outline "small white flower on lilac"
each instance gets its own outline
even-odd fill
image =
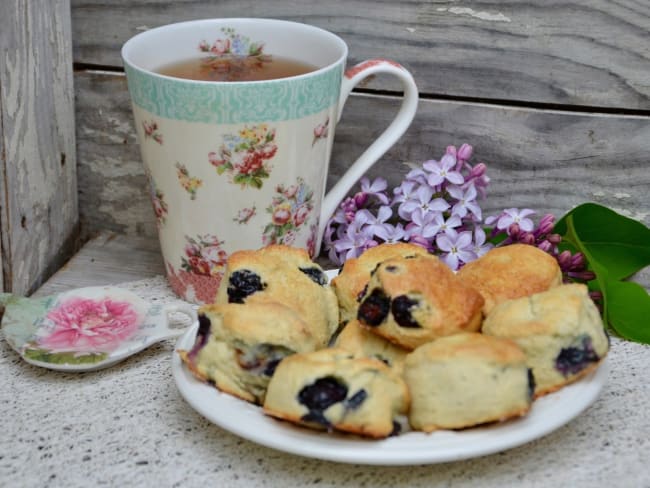
[[[347,228],[344,236],[334,242],[334,246],[337,252],[343,258],[342,261],[359,256],[368,248],[376,246],[377,242],[373,239],[371,234],[366,230],[366,217],[359,212],[355,215],[355,219]]]
[[[439,250],[445,252],[441,259],[453,270],[457,270],[462,263],[470,262],[477,258],[473,250],[472,233],[469,231],[456,232],[454,229],[450,229],[445,233],[438,234],[436,238],[436,244]]]
[[[460,185],[464,183],[465,180],[461,173],[455,170],[456,162],[456,158],[450,154],[445,154],[439,162],[432,160],[423,164],[423,166],[429,173],[427,181],[429,185],[434,187],[442,184],[445,180],[452,184]]]
[[[413,196],[418,186],[415,182],[411,181],[403,181],[398,187],[394,188],[393,192],[394,194],[393,203],[402,203],[413,198]]]
[[[501,230],[508,229],[513,224],[517,224],[521,230],[528,232],[532,232],[534,228],[534,224],[532,220],[527,217],[536,213],[530,209],[524,209],[520,210],[516,208],[510,208],[503,211],[497,222],[497,228]]]
[[[466,216],[470,211],[479,222],[482,218],[482,212],[480,207],[476,201],[477,193],[474,185],[469,185],[466,189],[456,186],[449,186],[447,190],[451,196],[457,200],[457,202],[452,208],[452,213],[462,218]]]
[[[415,168],[410,170],[405,177],[405,181],[410,181],[422,185],[427,185],[427,174],[420,168]]]

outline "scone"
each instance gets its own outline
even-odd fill
[[[354,319],[347,323],[338,336],[333,347],[338,347],[350,352],[356,357],[366,357],[378,359],[394,369],[401,374],[403,367],[403,361],[409,351],[368,330],[359,323],[358,320]]]
[[[450,268],[435,256],[429,255],[409,258],[399,257],[388,259],[379,264],[373,274],[359,306],[357,318],[362,325],[379,335],[404,348],[412,349],[437,338],[458,333],[478,331],[481,326],[483,299],[477,291],[459,280]]]
[[[412,401],[409,416],[409,421],[413,429],[429,432],[440,429],[459,429],[524,415],[531,407],[534,381],[526,362],[525,354],[515,343],[509,340],[475,333],[464,333],[442,338],[420,346],[406,357],[404,368],[404,378],[411,394]]]
[[[340,312],[340,319],[343,323],[356,318],[359,302],[370,279],[370,275],[380,262],[393,257],[404,256],[428,255],[429,253],[423,248],[413,244],[400,242],[396,243],[384,243],[365,251],[360,257],[348,259],[344,264],[338,276],[333,279],[331,284],[337,296]]]
[[[535,395],[539,396],[554,391],[594,370],[606,355],[609,348],[609,339],[604,328],[598,309],[589,297],[587,287],[582,284],[566,284],[531,296],[508,301],[496,306],[486,318],[483,325],[483,334],[509,338],[515,341],[526,353],[528,365],[532,368],[536,383]]]
[[[481,294],[485,301],[483,312],[486,316],[494,306],[506,300],[526,296],[547,290],[562,283],[562,272],[556,260],[547,253],[534,246],[525,244],[513,244],[492,249],[476,260],[466,264],[458,272],[458,277],[465,283],[477,289]]]
[[[316,350],[318,342],[305,323],[293,310],[278,303],[242,304],[226,304],[202,306],[199,310],[199,327],[194,346],[190,351],[179,351],[182,358],[194,375],[201,379],[212,383],[221,390],[250,402],[262,404],[268,383],[278,363],[286,357],[297,352],[306,352]]]
[[[398,417],[407,413],[409,402],[409,393],[401,377],[381,361],[367,358],[355,358],[347,351],[336,348],[329,348],[310,353],[298,354],[286,358],[279,364],[269,385],[264,405],[264,412],[274,417],[318,429],[338,430],[376,438],[382,438],[398,432]]]
[[[310,260],[307,250],[281,245],[273,245],[257,250],[237,251],[229,256],[223,280],[217,294],[216,303],[237,303],[246,304],[276,302],[292,309],[302,318],[318,341],[321,347],[325,347],[338,327],[338,304],[334,292],[328,283],[328,279],[320,266]]]

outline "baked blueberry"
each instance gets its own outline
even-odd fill
[[[350,409],[355,409],[359,407],[366,399],[368,395],[365,389],[360,389],[346,401],[346,407]]]
[[[390,300],[381,289],[377,288],[372,291],[370,295],[363,300],[359,307],[357,318],[363,323],[370,326],[379,326],[388,315],[390,308]]]
[[[591,338],[584,334],[581,339],[581,344],[577,347],[572,346],[561,349],[555,361],[555,368],[565,376],[572,374],[576,374],[584,369],[591,363],[598,362],[600,358],[594,351]]]
[[[411,309],[418,306],[419,302],[415,299],[410,298],[406,295],[401,295],[394,298],[391,304],[391,311],[396,323],[402,327],[409,328],[419,328],[421,327],[412,316]]]
[[[194,345],[193,346],[189,353],[189,358],[194,358],[200,349],[204,347],[209,337],[211,329],[211,323],[209,318],[203,314],[199,314],[198,319],[199,325]]]
[[[534,398],[535,388],[536,388],[536,384],[532,369],[528,367],[528,391],[530,399]]]
[[[244,269],[235,271],[231,274],[227,288],[228,300],[229,303],[244,303],[244,299],[248,296],[258,291],[260,291],[266,288],[266,283],[263,283],[259,275],[249,270]]]
[[[313,383],[301,389],[298,395],[298,401],[312,411],[323,411],[334,404],[345,400],[348,391],[347,386],[342,383],[336,378],[332,376],[320,378]]]
[[[328,281],[327,277],[323,271],[319,269],[314,267],[308,268],[299,268],[301,272],[305,274],[313,281],[321,286],[326,285]]]

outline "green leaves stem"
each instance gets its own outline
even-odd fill
[[[587,260],[589,267],[596,275],[595,283],[591,284],[592,289],[600,290],[603,295],[603,319],[616,333],[629,340],[650,344],[650,297],[645,289],[636,283],[623,281],[650,264],[650,229],[636,220],[621,215],[603,206],[592,203],[585,203],[572,210],[556,223],[554,231],[562,236],[561,248],[582,252]]]

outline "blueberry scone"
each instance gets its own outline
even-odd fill
[[[334,346],[350,352],[356,357],[366,357],[378,359],[395,369],[399,373],[401,373],[404,359],[409,351],[368,330],[359,323],[357,319],[348,322],[342,330],[335,341]]]
[[[320,266],[309,259],[309,255],[305,250],[282,245],[272,245],[255,251],[250,250],[238,251],[229,256],[225,273],[217,294],[216,303],[233,303],[246,304],[276,302],[291,309],[302,318],[318,341],[321,347],[325,347],[338,327],[338,306],[336,296],[328,283],[328,279]]]
[[[477,289],[485,300],[483,311],[486,316],[495,305],[509,299],[518,298],[547,290],[562,283],[562,272],[555,258],[535,246],[524,244],[512,244],[507,246],[492,249],[476,260],[466,264],[458,271],[458,277],[465,283]]]
[[[483,326],[483,334],[509,338],[515,341],[525,351],[528,364],[532,369],[536,383],[535,395],[539,396],[552,392],[594,370],[606,355],[609,348],[609,339],[604,327],[599,311],[589,296],[587,287],[582,284],[565,284],[537,294],[504,302],[496,306],[485,319]]]
[[[463,333],[438,339],[417,348],[406,357],[404,368],[404,377],[411,394],[411,406],[409,414],[409,421],[413,429],[429,432],[440,429],[461,429],[485,423],[499,421],[526,414],[532,404],[534,380],[527,365],[524,352],[511,340],[483,335],[479,333]]]
[[[338,276],[332,280],[332,286],[337,296],[340,310],[340,319],[343,323],[356,318],[359,302],[370,279],[370,275],[380,262],[393,257],[404,256],[429,255],[427,251],[421,247],[413,244],[400,242],[396,243],[385,243],[367,250],[359,257],[348,259],[345,263]]]
[[[455,274],[438,257],[430,256],[399,257],[388,259],[379,264],[374,271],[359,305],[357,317],[360,323],[368,329],[400,346],[411,350],[420,345],[440,337],[463,332],[471,332],[479,330],[481,325],[483,300],[480,294],[473,288],[458,280]]]
[[[199,308],[199,327],[194,345],[190,351],[179,351],[181,357],[195,376],[203,380],[214,384],[218,389],[253,403],[261,404],[264,399],[267,385],[279,362],[288,356],[297,352],[306,352],[315,350],[318,343],[302,318],[291,309],[279,303],[262,303],[249,305],[233,304],[208,305]]]
[[[337,348],[329,348],[310,353],[298,354],[288,357],[281,362],[269,384],[264,405],[264,412],[271,416],[317,429],[336,430],[353,433],[374,438],[384,438],[399,431],[399,417],[407,413],[409,402],[409,393],[401,377],[381,361],[367,358],[355,358],[347,351]]]

